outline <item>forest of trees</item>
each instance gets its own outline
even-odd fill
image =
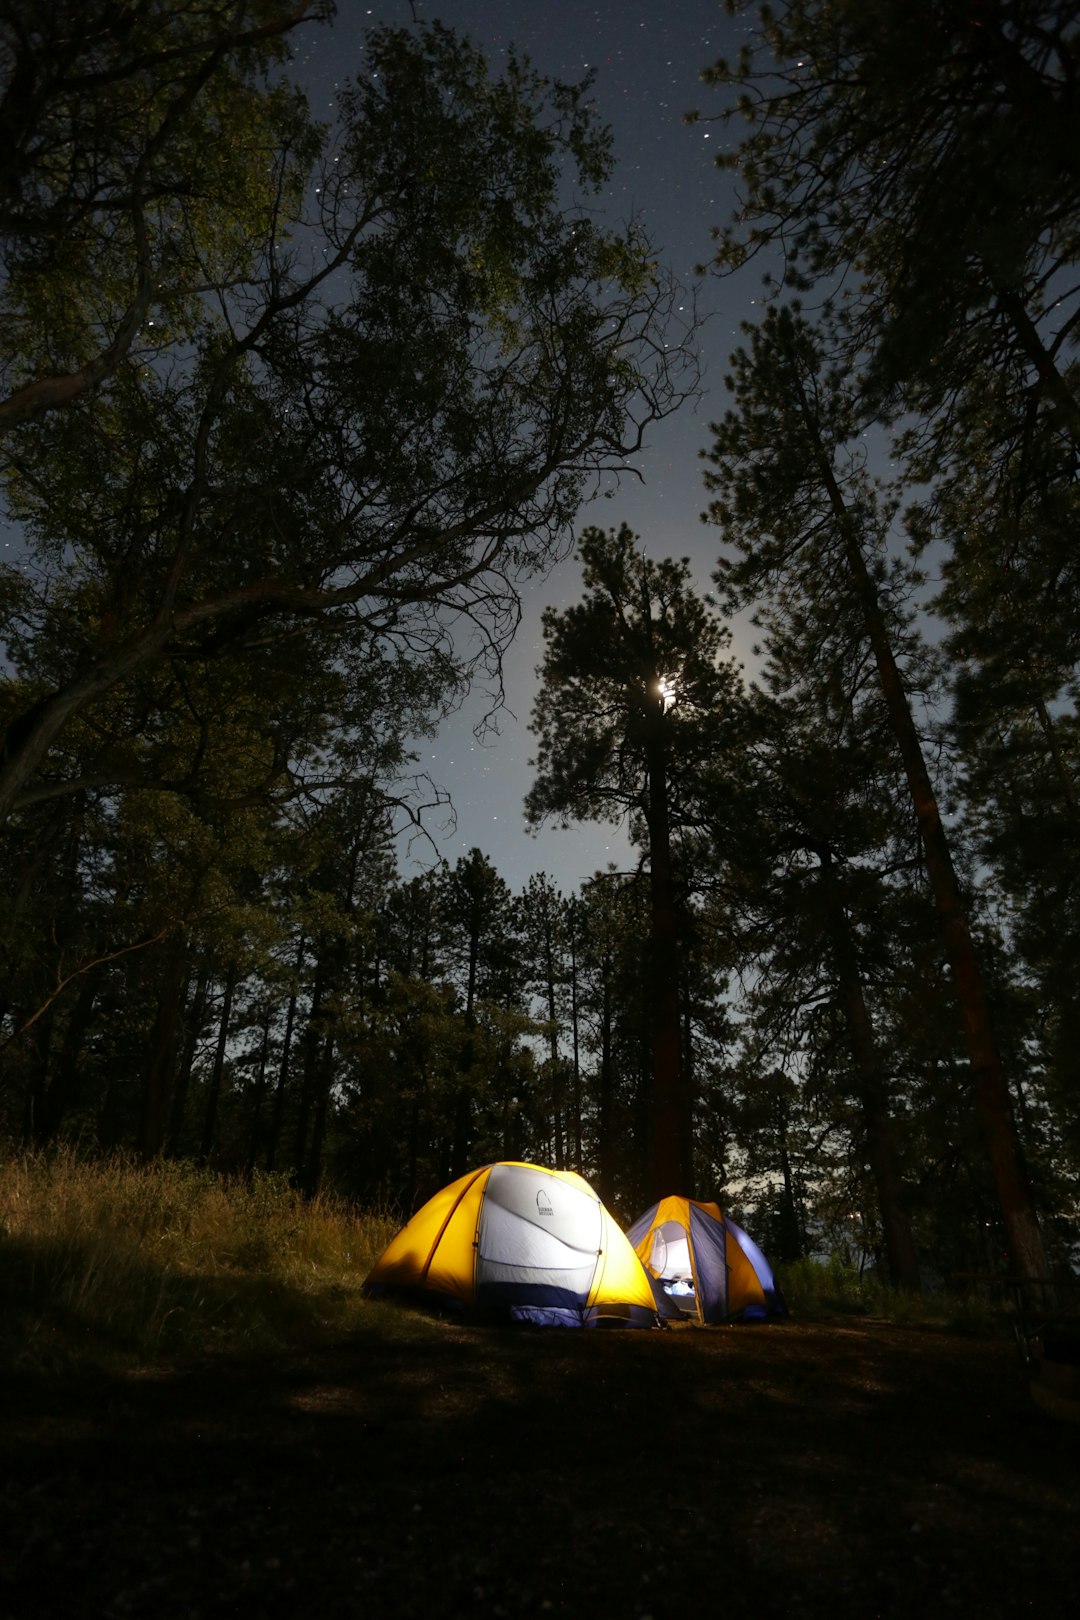
[[[367,67],[324,130],[284,75],[293,30],[331,25],[321,0],[0,2],[0,458],[13,561],[0,568],[0,876],[0,1136],[7,1144],[186,1156],[236,1176],[267,1170],[405,1213],[471,1164],[516,1157],[582,1171],[623,1220],[665,1191],[717,1199],[743,1213],[775,1262],[835,1251],[913,1290],[967,1271],[1046,1277],[1080,1256],[1080,686],[1080,366],[1080,27],[1065,0],[884,0],[872,7],[791,0],[763,12],[740,61],[705,64],[702,117],[721,121],[741,197],[702,274],[763,272],[762,314],[730,357],[701,490],[716,581],[706,596],[684,560],[651,558],[648,537],[584,524],[581,504],[696,387],[699,334],[678,329],[678,294],[639,227],[607,228],[565,196],[598,190],[612,161],[583,89],[545,83],[518,59],[494,77],[479,50],[438,24],[371,32]],[[514,891],[483,852],[403,871],[394,853],[441,796],[414,759],[479,671],[493,679],[519,617],[519,588],[577,550],[580,597],[546,613],[528,820],[624,824],[636,858],[565,895],[544,875]],[[738,613],[757,627],[753,670],[735,662],[729,625]]]

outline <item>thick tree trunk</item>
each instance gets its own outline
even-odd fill
[[[965,1035],[974,1097],[1002,1215],[1010,1264],[1016,1277],[1048,1284],[1050,1274],[981,971],[967,919],[947,837],[874,582],[867,569],[858,536],[829,461],[815,431],[813,415],[803,397],[802,404],[807,427],[819,449],[819,466],[844,543],[849,571],[862,611],[891,725],[899,747],[922,840],[927,873],[935,899],[946,956],[949,963]]]

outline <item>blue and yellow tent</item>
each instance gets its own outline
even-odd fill
[[[457,1307],[547,1325],[657,1325],[657,1302],[649,1279],[628,1240],[586,1181],[575,1173],[558,1171],[528,1163],[504,1161],[482,1167],[453,1182],[430,1199],[394,1238],[365,1279],[364,1290],[375,1296],[387,1293],[422,1296]]]
[[[664,1316],[690,1315],[707,1324],[729,1321],[752,1321],[787,1316],[787,1308],[768,1262],[754,1241],[735,1223],[723,1215],[719,1205],[671,1195],[654,1204],[631,1225],[626,1234],[641,1261],[661,1291]]]

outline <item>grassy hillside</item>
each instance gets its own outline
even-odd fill
[[[14,1365],[60,1368],[72,1360],[156,1360],[218,1347],[264,1349],[347,1330],[365,1307],[359,1291],[364,1277],[399,1223],[385,1212],[360,1214],[329,1198],[303,1202],[280,1176],[257,1175],[251,1183],[229,1182],[187,1163],[162,1161],[145,1167],[120,1158],[86,1162],[68,1151],[49,1155],[24,1155],[0,1160],[0,1352]]]
[[[77,1363],[150,1364],[222,1349],[240,1353],[321,1342],[369,1327],[400,1336],[425,1332],[423,1317],[374,1305],[361,1297],[362,1280],[400,1222],[388,1211],[359,1211],[327,1196],[305,1203],[281,1176],[256,1175],[251,1183],[227,1180],[185,1162],[161,1161],[147,1167],[122,1158],[90,1160],[62,1151],[0,1158],[0,1353],[8,1365],[58,1371]],[[791,1311],[800,1321],[859,1317],[979,1331],[994,1325],[984,1301],[940,1295],[922,1300],[898,1295],[876,1280],[839,1263],[800,1261],[780,1277]]]

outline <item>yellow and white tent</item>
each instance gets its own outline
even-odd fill
[[[365,1291],[376,1296],[389,1292],[424,1294],[453,1305],[551,1325],[594,1325],[611,1322],[654,1327],[658,1319],[653,1287],[631,1244],[587,1182],[577,1174],[519,1162],[499,1162],[471,1172],[441,1190],[423,1206],[389,1244],[365,1280]]]

